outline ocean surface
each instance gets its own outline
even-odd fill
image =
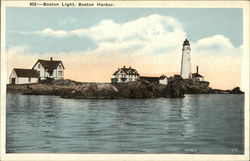
[[[206,94],[202,95],[188,95],[184,98],[135,99],[63,99],[56,96],[32,96],[16,94],[7,94],[7,105],[6,149],[7,153],[115,153],[151,153],[202,154],[244,154],[244,95],[210,95]]]

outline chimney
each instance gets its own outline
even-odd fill
[[[125,65],[122,67],[125,68]]]
[[[129,66],[129,69],[131,69],[131,66]]]
[[[53,59],[54,58],[50,57],[50,61],[53,61]]]
[[[200,67],[196,66],[196,71],[197,75],[199,72],[199,68]]]

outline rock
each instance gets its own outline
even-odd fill
[[[245,93],[241,91],[239,87],[237,87],[228,92],[231,94],[241,94]]]
[[[131,82],[123,84],[97,83],[91,83],[77,82],[69,79],[65,80],[54,80],[50,83],[41,84],[17,85],[7,85],[7,91],[14,93],[20,93],[28,95],[54,95],[59,96],[63,98],[74,98],[78,99],[93,98],[105,98],[109,99],[120,98],[128,98],[132,99],[143,98],[157,98],[161,97],[170,98],[183,98],[185,93],[190,94],[195,94],[212,93],[223,94],[227,93],[232,94],[242,94],[243,92],[238,87],[231,90],[225,90],[213,89],[208,87],[201,84],[195,80],[191,79],[184,79],[180,76],[173,76],[175,77],[170,77],[168,85],[162,85],[157,82],[151,83],[143,80]]]
[[[69,79],[63,80],[65,79],[61,79],[59,80],[54,80],[50,83],[53,85],[65,86],[69,86],[80,85],[83,83],[75,81]]]
[[[226,90],[214,89],[210,89],[210,91],[209,92],[213,94],[243,94],[245,93],[241,91],[239,87],[237,87],[231,90]]]
[[[181,84],[180,82],[178,83],[182,86],[182,90],[183,89],[185,94],[201,94],[212,93],[211,88],[210,88],[206,85],[204,85],[203,81],[198,81],[197,79],[191,78],[193,79],[182,79]]]

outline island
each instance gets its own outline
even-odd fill
[[[26,95],[52,95],[59,96],[62,98],[87,99],[110,99],[127,98],[131,99],[160,98],[160,97],[167,98],[183,98],[185,94],[243,94],[239,87],[237,87],[231,90],[224,90],[214,89],[189,81],[187,81],[180,76],[176,75],[177,76],[172,77],[171,81],[166,85],[155,82],[152,83],[148,81],[142,79],[137,81],[130,82],[122,84],[102,83],[97,83],[79,82],[67,79],[54,80],[50,82],[41,83],[33,84],[20,84],[22,85],[8,84],[7,87],[7,93],[20,93]]]

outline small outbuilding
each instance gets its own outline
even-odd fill
[[[159,82],[161,84],[167,85],[168,83],[168,77],[164,75],[162,75],[161,77],[160,75]]]
[[[167,85],[168,84],[168,80],[167,76],[161,75],[163,76],[157,77],[152,77],[144,76],[140,76],[140,79],[143,80],[144,80],[150,83],[154,83],[155,82],[160,84]]]
[[[196,66],[196,73],[193,73],[192,75],[192,79],[194,79],[196,81],[202,86],[206,88],[210,87],[209,86],[209,82],[205,81],[203,76],[199,74],[199,68],[200,67]]]
[[[154,77],[144,76],[140,76],[140,80],[144,80],[148,82],[148,83],[152,83],[156,82],[159,83],[159,77]]]
[[[199,74],[199,68],[197,65],[196,69],[196,73],[194,73],[192,74],[192,78],[193,78],[199,81],[204,81],[204,77],[203,76]]]
[[[10,84],[27,84],[38,83],[39,81],[39,74],[36,70],[30,69],[22,69],[14,68],[11,73],[9,79]]]

